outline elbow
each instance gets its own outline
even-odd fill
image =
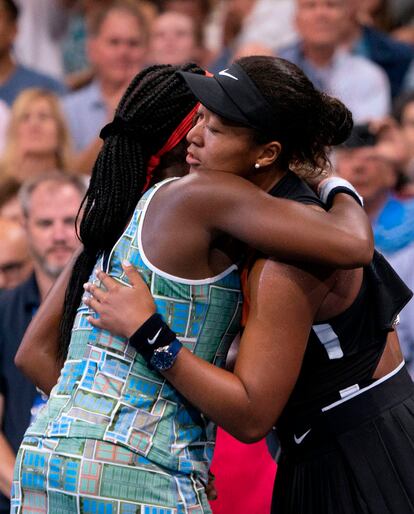
[[[348,269],[355,268],[368,265],[372,260],[374,252],[374,243],[372,235],[370,236],[354,239],[348,247],[347,251],[343,253],[342,258],[343,259],[342,266],[343,268]]]
[[[252,444],[257,442],[264,438],[266,434],[259,431],[248,431],[241,433],[240,436],[236,436],[236,440],[237,439],[241,442],[247,444]]]
[[[259,441],[265,437],[271,429],[274,424],[268,425],[267,423],[261,422],[257,420],[250,419],[244,423],[240,424],[234,432],[228,432],[241,442],[246,444],[250,444],[255,443]]]
[[[15,366],[21,371],[24,372],[25,368],[25,360],[20,351],[18,350],[15,356],[14,361]]]
[[[372,260],[374,252],[374,243],[372,235],[371,237],[367,237],[360,240],[357,246],[356,251],[358,258],[356,264],[357,267],[361,266],[365,266],[369,264]]]

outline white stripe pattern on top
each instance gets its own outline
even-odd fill
[[[344,354],[340,344],[339,339],[337,335],[329,323],[323,324],[313,325],[313,330],[317,336],[323,346],[324,346],[330,360],[343,358]]]

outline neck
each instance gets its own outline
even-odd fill
[[[56,170],[58,166],[57,160],[55,155],[47,154],[28,154],[24,156],[20,162],[19,161],[18,169],[14,171],[15,176],[23,180],[28,178],[34,176],[50,171]]]
[[[369,199],[364,198],[364,208],[371,222],[376,218],[382,209],[389,195],[389,190],[384,191],[373,198]]]
[[[248,178],[253,183],[259,187],[266,192],[272,189],[275,184],[280,181],[287,172],[288,171],[277,168],[273,170],[269,170],[268,168],[263,168],[258,170]]]
[[[34,271],[37,284],[39,289],[40,297],[41,301],[43,301],[52,286],[54,282],[54,278],[51,277],[44,272],[36,262],[34,264]]]
[[[335,47],[330,45],[322,45],[318,46],[308,45],[307,46],[305,42],[303,49],[305,57],[316,67],[321,68],[328,66],[331,62],[335,51]]]
[[[14,71],[16,67],[16,66],[9,53],[7,53],[1,58],[0,56],[0,84],[2,84],[7,81],[10,76]]]

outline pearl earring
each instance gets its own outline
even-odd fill
[[[254,167],[257,169],[261,168],[260,167],[260,164],[259,163],[255,163]]]

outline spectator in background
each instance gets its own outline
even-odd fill
[[[66,31],[62,39],[62,46],[61,46],[65,76],[65,81],[68,87],[72,90],[76,90],[87,85],[93,78],[93,71],[91,68],[87,54],[86,45],[88,20],[92,17],[99,11],[111,4],[115,0],[59,0],[66,5],[68,15]],[[150,23],[158,12],[156,6],[148,0],[131,0],[129,1],[139,3],[139,7]]]
[[[24,215],[24,226],[33,260],[34,271],[28,280],[16,288],[1,293],[0,299],[0,453],[2,460],[0,471],[0,514],[9,513],[9,501],[15,455],[30,420],[32,407],[38,404],[39,398],[35,388],[17,369],[14,364],[14,357],[24,333],[32,317],[51,286],[79,245],[75,230],[75,220],[85,189],[82,181],[78,178],[56,173],[37,177],[23,185],[20,194],[20,198]]]
[[[125,0],[119,0],[105,7],[94,14],[89,21],[88,48],[89,59],[94,69],[95,77],[91,84],[67,96],[63,101],[63,105],[75,145],[75,150],[79,152],[78,168],[82,171],[90,173],[93,164],[101,147],[101,142],[98,137],[101,128],[113,117],[114,111],[121,97],[132,78],[143,67],[147,54],[148,29],[146,19],[134,4]]]
[[[161,64],[182,65],[188,62],[195,62],[201,65],[204,60],[201,33],[194,20],[190,16],[179,12],[171,11],[166,11],[155,18],[151,27],[149,46],[149,62],[156,64]]]
[[[28,278],[32,270],[32,265],[27,241],[26,232],[18,222],[0,217],[0,290],[14,288]]]
[[[346,3],[349,11],[348,21],[343,36],[343,40],[346,46],[353,54],[365,57],[380,66],[386,73],[389,79],[392,97],[395,98],[402,92],[407,73],[414,58],[414,48],[411,46],[396,40],[389,36],[385,33],[369,25],[360,23],[358,15],[360,11],[360,0],[339,0],[343,3]]]
[[[339,98],[351,110],[355,123],[363,123],[370,119],[381,118],[390,112],[390,90],[388,80],[384,72],[376,65],[363,57],[352,55],[347,51],[341,48],[345,31],[348,25],[349,11],[348,0],[296,0],[296,27],[301,39],[292,45],[279,51],[279,56],[291,61],[302,68],[317,88]]]
[[[18,33],[14,43],[14,53],[20,63],[42,73],[46,73],[62,82],[64,78],[61,47],[61,43],[67,27],[68,13],[65,4],[67,0],[14,0],[20,11],[18,22]]]
[[[410,288],[414,290],[414,199],[403,200],[399,198],[396,187],[399,179],[399,167],[398,156],[399,150],[388,137],[381,136],[381,132],[373,132],[371,127],[366,126],[355,127],[353,134],[344,147],[336,150],[335,159],[338,173],[353,184],[364,199],[364,208],[370,218],[374,234],[376,248],[385,255],[390,263]],[[412,299],[400,314],[400,323],[397,329],[401,344],[409,370],[414,377],[414,303]]]
[[[4,100],[8,105],[11,105],[20,92],[29,87],[40,87],[54,92],[58,94],[63,94],[66,90],[63,84],[52,78],[24,66],[15,61],[12,54],[13,43],[16,37],[17,31],[17,23],[19,11],[13,0],[0,0],[0,99]]]
[[[2,159],[0,163],[0,173],[2,177],[12,177],[21,182],[37,174],[58,169],[65,172],[71,168],[70,159],[71,142],[69,134],[58,99],[53,93],[39,89],[28,89],[20,94],[13,105]]]

